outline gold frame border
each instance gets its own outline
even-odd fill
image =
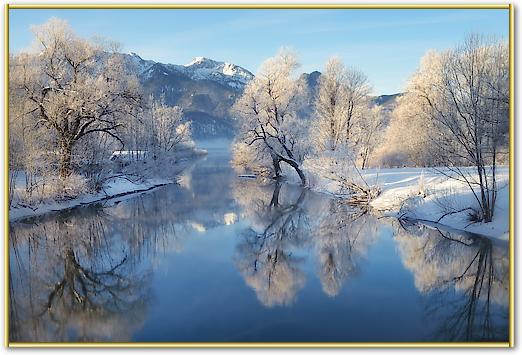
[[[442,4],[438,5],[418,4],[398,4],[394,5],[390,4],[294,4],[219,4],[207,3],[195,4],[186,3],[184,4],[93,4],[80,4],[76,5],[68,4],[47,4],[43,5],[29,4],[7,4],[8,9],[511,9],[511,4]]]
[[[515,152],[514,91],[515,87],[514,76],[514,4],[393,4],[245,4],[89,4],[43,4],[6,4],[4,10],[4,106],[4,157],[5,161],[4,190],[5,199],[4,204],[4,259],[4,315],[4,347],[29,348],[35,347],[48,348],[499,348],[514,347],[515,306],[514,289],[514,258],[515,254],[514,243],[515,222],[514,217],[515,186],[514,157]],[[509,264],[509,342],[342,342],[93,342],[89,343],[73,342],[9,342],[9,210],[8,201],[9,179],[8,171],[9,143],[8,135],[9,129],[8,121],[9,111],[9,13],[10,9],[505,9],[509,10],[509,97],[510,101],[509,112]]]

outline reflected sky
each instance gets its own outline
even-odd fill
[[[378,217],[367,211],[356,210],[335,199],[282,183],[259,184],[255,181],[239,178],[228,165],[229,151],[212,146],[207,157],[197,162],[178,177],[178,184],[163,187],[133,198],[93,205],[13,224],[10,228],[10,341],[344,341],[508,341],[508,243]]]

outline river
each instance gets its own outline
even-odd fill
[[[147,193],[30,219],[10,225],[9,322],[10,340],[16,342],[48,341],[229,342],[325,342],[508,341],[509,260],[507,243],[475,235],[387,219],[345,205],[339,200],[288,184],[261,184],[255,180],[239,177],[229,165],[230,153],[226,146],[208,145],[209,154],[184,172],[175,184],[164,186]]]

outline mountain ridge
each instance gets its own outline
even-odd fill
[[[242,67],[225,61],[219,61],[201,56],[195,57],[187,64],[173,64],[144,59],[138,54],[132,53],[119,53],[127,69],[135,73],[143,86],[145,94],[160,97],[163,93],[167,105],[182,107],[184,114],[184,120],[191,121],[194,138],[199,139],[214,137],[233,137],[237,123],[230,110],[232,106],[242,93],[248,82],[254,78],[254,74]],[[313,113],[313,103],[321,74],[318,70],[310,73],[301,73],[298,80],[307,87],[307,96],[305,104],[299,112],[305,117],[311,117]],[[372,101],[377,105],[383,106],[387,115],[391,112],[399,94],[372,96]]]

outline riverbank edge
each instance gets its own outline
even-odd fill
[[[404,217],[432,223],[459,231],[476,234],[489,238],[497,239],[506,241],[510,239],[509,222],[509,167],[503,166],[497,168],[497,182],[499,186],[497,198],[496,214],[492,222],[486,223],[481,222],[471,223],[468,218],[465,208],[475,206],[473,195],[466,185],[445,176],[430,168],[373,168],[362,171],[362,177],[371,186],[378,186],[381,192],[378,196],[369,202],[368,207],[386,217],[397,218]],[[330,180],[320,178],[316,180],[312,186],[307,186],[308,190],[341,199],[347,196],[335,193],[336,187]],[[282,181],[298,186],[299,180],[290,172]],[[448,213],[441,209],[441,202],[447,199],[447,207],[454,212]],[[244,174],[238,176],[242,178],[252,178],[256,175]],[[308,177],[315,172],[304,170]],[[445,218],[439,218],[446,214]]]
[[[138,184],[131,183],[125,184],[129,189],[119,190],[113,193],[101,192],[82,195],[70,200],[63,201],[47,204],[43,204],[34,209],[27,207],[10,208],[8,211],[8,219],[9,223],[18,222],[22,222],[27,219],[68,210],[92,204],[119,198],[124,197],[128,197],[150,191],[160,187],[176,183],[176,181],[167,179],[151,179]]]
[[[397,219],[395,220],[405,219],[431,227],[439,226],[443,229],[450,231],[456,231],[478,235],[482,237],[503,241],[509,241],[509,231],[504,231],[492,233],[488,233],[480,230],[484,223],[478,223],[472,226],[463,227],[458,223],[451,223],[447,224],[428,219],[415,217],[415,213],[405,214],[401,214],[400,212],[392,210],[384,211],[377,209],[372,205],[373,200],[368,206],[383,217]],[[333,198],[337,198],[342,200],[345,196],[322,190],[317,190],[309,188],[311,191],[329,196]]]

